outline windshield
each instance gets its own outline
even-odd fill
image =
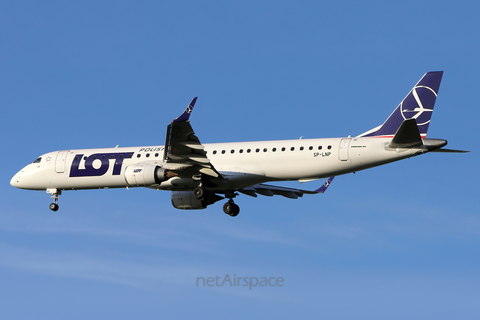
[[[42,158],[40,157],[39,157],[32,162],[33,164],[38,163],[40,163]]]

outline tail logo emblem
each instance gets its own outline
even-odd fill
[[[430,121],[433,110],[433,106],[435,102],[437,95],[434,90],[428,87],[424,86],[415,86],[412,90],[402,102],[400,108],[402,116],[405,120],[413,118],[417,120],[417,125],[424,125],[429,123]]]

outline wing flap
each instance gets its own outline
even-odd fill
[[[320,188],[314,191],[304,190],[300,189],[275,186],[264,184],[258,184],[251,187],[241,189],[237,190],[242,193],[256,198],[258,194],[266,196],[280,195],[287,198],[294,199],[301,197],[305,194],[311,194],[324,193],[335,177],[330,177]]]
[[[210,162],[210,160],[209,159],[205,157],[201,157],[196,155],[197,156],[187,156],[187,157],[189,160],[197,162],[203,164],[209,164]]]
[[[215,178],[219,176],[218,173],[217,173],[213,170],[207,167],[201,169],[198,171],[209,176],[214,177],[215,177]]]
[[[198,142],[198,143],[193,142],[189,141],[187,142],[179,142],[179,145],[184,145],[186,147],[197,150],[204,150],[204,146]]]
[[[260,188],[254,187],[255,192],[262,195],[267,196],[272,196],[275,194],[272,191],[267,188]]]
[[[252,188],[244,188],[238,191],[242,193],[256,198],[257,196],[257,195],[254,189]]]

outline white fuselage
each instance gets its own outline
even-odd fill
[[[294,180],[311,180],[349,173],[414,156],[427,151],[421,148],[394,149],[387,147],[392,138],[357,137],[353,138],[308,139],[205,144],[204,145],[208,158],[212,164],[228,180],[217,189],[237,189],[269,181]],[[109,188],[118,188],[132,186],[127,183],[124,172],[128,166],[142,163],[155,164],[167,168],[175,165],[163,162],[164,146],[142,147],[87,149],[56,151],[42,155],[40,161],[27,165],[12,178],[11,183],[14,187],[36,190],[56,189],[63,190]],[[174,177],[166,181],[148,187],[167,190],[192,189],[199,184],[193,179]]]

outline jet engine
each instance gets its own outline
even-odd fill
[[[169,179],[168,170],[156,165],[150,164],[134,164],[126,167],[125,172],[125,180],[129,186],[148,186],[160,183]]]
[[[177,209],[184,209],[188,210],[193,209],[205,209],[209,205],[214,203],[224,198],[215,194],[211,192],[206,192],[202,199],[197,199],[194,195],[193,191],[172,191],[171,197],[172,205]]]

